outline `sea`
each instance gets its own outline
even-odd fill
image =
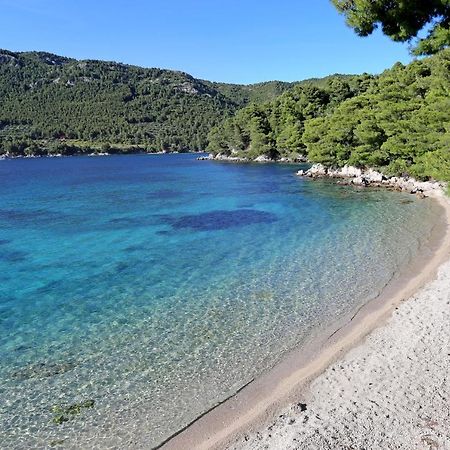
[[[389,282],[416,257],[429,238],[441,211],[434,201],[403,193],[338,185],[332,181],[303,179],[294,174],[303,165],[235,163],[197,160],[195,154],[7,159],[0,162],[0,447],[7,449],[80,448],[153,448],[281,361],[284,357],[376,297]]]

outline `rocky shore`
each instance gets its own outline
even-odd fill
[[[307,170],[299,170],[296,175],[312,178],[326,178],[339,179],[338,183],[346,185],[381,187],[386,187],[395,190],[404,191],[421,196],[428,196],[443,190],[445,184],[434,181],[419,181],[411,177],[389,177],[379,172],[372,169],[365,170],[352,166],[345,166],[341,168],[328,168],[321,164],[315,164]]]
[[[348,185],[352,185],[364,187],[381,187],[399,191],[403,191],[415,194],[419,197],[426,197],[445,190],[445,183],[434,181],[420,181],[410,177],[398,177],[394,176],[390,177],[373,169],[362,169],[352,166],[345,166],[341,168],[329,168],[319,163],[315,163],[307,170],[299,169],[297,175],[315,179],[320,178],[325,178],[338,179],[337,184]],[[207,160],[237,162],[250,162],[267,163],[271,162],[288,163],[303,163],[308,162],[306,157],[300,155],[295,158],[288,158],[284,157],[277,159],[272,159],[265,155],[261,155],[253,159],[241,157],[236,155],[225,155],[220,153],[216,155],[210,154],[198,157],[197,160]]]
[[[270,163],[275,163],[273,162],[282,163],[298,163],[307,162],[306,157],[299,155],[295,158],[291,158],[283,157],[274,159],[269,157],[265,155],[260,155],[253,159],[239,156],[235,155],[226,155],[220,153],[216,155],[210,154],[206,156],[201,156],[196,159],[199,160],[213,160],[217,161],[240,162],[247,162]]]

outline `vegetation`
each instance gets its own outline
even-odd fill
[[[348,165],[379,167],[389,174],[409,173],[419,178],[432,178],[450,180],[450,51],[446,50],[435,56],[421,61],[416,61],[405,67],[400,64],[382,74],[364,94],[344,102],[331,114],[311,121],[305,126],[304,142],[308,149],[308,154],[311,160],[337,166]]]
[[[336,75],[294,83],[270,82],[247,86],[210,82],[196,79],[184,73],[158,69],[147,69],[110,62],[94,61],[81,61],[41,52],[15,53],[0,49],[0,154],[21,155],[73,154],[99,152],[111,153],[210,150],[214,154],[236,155],[252,159],[262,155],[272,158],[306,156],[312,161],[334,166],[349,164],[361,167],[375,167],[387,174],[410,174],[422,179],[450,180],[450,49],[444,49],[427,58],[415,61],[405,67],[399,63],[379,76]],[[429,15],[413,27],[406,21],[414,19],[403,17],[396,28],[379,12],[375,14],[376,5],[386,2],[370,1],[373,10],[366,18],[359,10],[364,1],[334,2],[360,34],[367,34],[380,22],[387,34],[399,40],[415,35]],[[440,10],[439,26],[446,26],[445,14]],[[419,49],[434,40],[419,41]],[[391,14],[400,14],[399,7],[391,7]]]
[[[324,87],[311,85],[296,86],[271,102],[246,107],[211,131],[209,149],[214,153],[234,154],[251,158],[263,154],[273,158],[292,155],[297,153],[307,155],[310,161],[338,167],[348,164],[363,167],[375,167],[390,175],[407,173],[422,179],[432,178],[450,181],[450,49],[446,49],[431,57],[416,61],[406,66],[399,63],[379,76],[335,77],[328,80]]]
[[[281,157],[293,157],[306,154],[307,150],[303,140],[305,124],[308,120],[321,116],[331,111],[344,100],[355,96],[366,90],[374,78],[368,74],[360,76],[349,76],[335,75],[322,80],[310,80],[306,83],[297,85],[274,100],[260,105],[252,104],[241,110],[233,117],[227,119],[220,126],[213,128],[209,136],[209,150],[215,154],[233,155],[252,159],[260,155],[265,155],[273,159]]]
[[[207,143],[207,135],[212,126],[248,103],[271,100],[293,85],[292,83],[270,82],[246,86],[209,82],[196,79],[185,73],[158,69],[148,69],[110,62],[94,61],[81,61],[41,52],[16,53],[0,49],[0,152],[16,155],[37,154],[68,154],[97,152],[176,151],[205,150]]]
[[[423,38],[418,38],[412,53],[419,55],[428,55],[436,53],[450,45],[450,0],[415,0],[401,1],[379,0],[332,0],[337,9],[346,16],[347,24],[353,28],[360,36],[366,36],[370,34],[380,25],[384,34],[396,41],[402,42],[410,41],[418,36],[419,32],[428,26],[428,35]]]

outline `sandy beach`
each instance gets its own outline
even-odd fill
[[[331,366],[313,382],[298,403],[282,411],[275,421],[260,431],[246,436],[230,448],[235,449],[327,449],[337,448],[430,449],[450,449],[450,353],[450,262],[440,268],[438,279],[427,286],[418,294],[397,308],[387,324],[369,335],[363,344],[352,350],[342,359]]]
[[[436,194],[445,211],[438,238],[428,246],[428,256],[418,259],[408,268],[408,272],[387,287],[380,297],[361,308],[349,321],[338,328],[313,353],[296,352],[260,379],[256,380],[232,398],[215,408],[168,442],[163,448],[194,448],[198,449],[221,448],[234,449],[349,449],[353,448],[414,449],[450,449],[450,326],[450,201],[442,195]]]

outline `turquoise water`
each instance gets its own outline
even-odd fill
[[[275,363],[289,351],[377,294],[397,269],[409,261],[429,234],[440,210],[431,200],[418,201],[410,195],[338,186],[329,182],[305,180],[295,176],[296,165],[231,164],[196,160],[194,155],[135,156],[87,157],[0,161],[0,401],[0,440],[2,448],[122,448],[154,446]],[[89,400],[93,402],[66,410]]]

